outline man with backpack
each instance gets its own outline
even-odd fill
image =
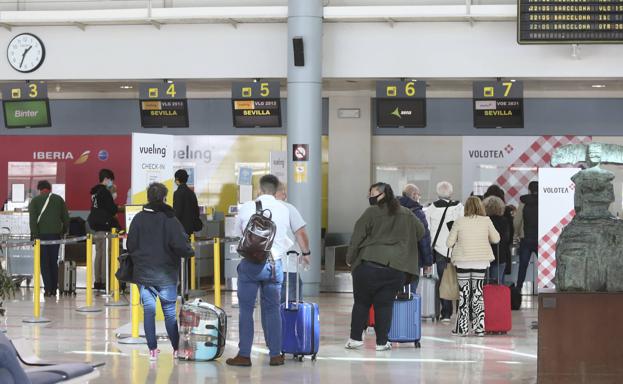
[[[283,279],[282,259],[289,248],[290,242],[287,238],[287,232],[290,227],[290,217],[288,208],[275,198],[279,185],[279,179],[273,175],[265,175],[260,180],[261,195],[254,201],[244,203],[240,208],[236,219],[235,232],[242,238],[238,249],[243,257],[238,267],[237,293],[239,302],[239,352],[235,357],[226,360],[226,364],[233,366],[243,366],[247,367],[252,365],[250,358],[254,335],[254,322],[253,315],[258,289],[260,289],[261,305],[264,331],[270,353],[270,366],[284,365],[284,359],[281,355],[282,341],[282,334],[280,304],[280,296]],[[268,248],[267,259],[255,258],[251,252],[243,254],[242,250],[248,250],[263,244]],[[247,229],[251,227],[260,229],[256,231]]]
[[[91,190],[91,209],[87,221],[91,230],[95,232],[94,236],[94,240],[96,247],[96,252],[94,268],[95,280],[94,289],[105,289],[107,279],[106,272],[106,259],[107,245],[110,241],[106,237],[107,233],[114,227],[119,227],[118,221],[116,217],[118,208],[114,201],[111,191],[115,178],[113,172],[108,169],[101,169],[99,172],[99,184],[95,185]]]
[[[515,235],[520,239],[519,250],[519,267],[516,285],[517,289],[521,291],[526,276],[527,268],[529,264],[532,253],[538,254],[538,181],[531,181],[528,186],[529,194],[521,196],[519,205],[514,218],[514,225]]]

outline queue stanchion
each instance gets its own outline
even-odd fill
[[[120,300],[120,282],[116,277],[116,273],[119,267],[119,263],[120,237],[118,232],[113,228],[112,232],[111,249],[111,258],[110,277],[112,293],[112,299],[107,302],[105,306],[117,307],[129,305],[124,301]]]
[[[140,295],[138,287],[136,284],[131,284],[130,292],[131,310],[131,336],[126,338],[119,339],[117,343],[124,344],[146,344],[146,339],[140,337],[140,332],[139,328],[140,318],[139,320],[140,315],[139,311],[141,310],[140,301]]]
[[[51,321],[41,316],[40,293],[40,286],[41,272],[40,268],[41,252],[41,241],[37,238],[34,243],[34,252],[33,285],[34,289],[33,302],[33,318],[24,319],[23,322],[30,324],[48,323]]]
[[[115,232],[115,228],[111,228],[111,232],[106,232],[104,240],[105,247],[105,272],[104,276],[105,290],[104,294],[100,296],[107,297],[112,297],[111,289],[110,285],[111,285],[110,273],[111,267],[110,269],[111,257],[111,247],[110,242]]]
[[[220,240],[217,236],[214,240],[214,302],[217,307],[221,307],[221,296],[220,261]]]
[[[98,312],[102,311],[102,309],[93,305],[93,257],[92,252],[93,246],[93,238],[92,234],[88,234],[86,241],[86,305],[82,307],[76,309],[77,312],[88,313]]]
[[[189,262],[190,266],[190,290],[196,290],[196,263],[195,254],[193,254],[190,258]],[[190,238],[191,244],[191,246],[194,250],[195,237],[194,233],[193,235],[192,233]]]

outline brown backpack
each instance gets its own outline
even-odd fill
[[[257,264],[263,264],[270,256],[273,242],[276,232],[276,226],[272,219],[272,214],[270,210],[266,209],[262,209],[261,201],[255,201],[256,207],[256,213],[251,216],[240,240],[238,246],[237,251],[240,255]],[[267,211],[268,215],[264,215]]]

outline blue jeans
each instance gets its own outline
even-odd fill
[[[258,289],[260,289],[261,301],[261,316],[263,329],[271,357],[280,355],[282,347],[282,334],[280,304],[280,295],[283,278],[283,272],[282,265],[280,260],[275,261],[274,269],[270,263],[258,264],[242,259],[237,268],[238,273],[237,292],[240,307],[239,324],[239,356],[250,358],[254,335],[254,326],[253,313]]]
[[[156,303],[156,298],[159,297],[165,320],[165,325],[169,339],[174,350],[178,350],[179,339],[179,335],[176,317],[176,311],[177,289],[176,285],[159,286],[161,287],[139,285],[140,295],[144,313],[144,329],[149,350],[157,349],[156,327],[155,325]]]
[[[284,271],[283,276],[283,281],[281,289],[281,303],[285,303],[286,299],[286,274],[289,282],[289,293],[288,297],[289,301],[296,301],[296,283],[297,285],[296,273],[288,273],[287,275]],[[299,300],[303,302],[302,287],[302,282],[299,276],[298,282],[299,286]]]
[[[505,274],[504,274],[506,263],[501,263],[499,264],[495,262],[494,262],[490,264],[489,273],[489,278],[491,282],[493,282],[497,283],[499,278],[499,284],[504,285]]]
[[[437,290],[439,289],[439,285],[443,276],[444,271],[449,260],[444,256],[435,251],[436,257],[436,261],[437,271],[439,279],[437,283]],[[441,307],[440,312],[441,319],[445,318],[449,318],[448,319],[452,317],[453,309],[453,302],[449,300],[439,299]],[[440,296],[437,294],[438,298]]]
[[[523,286],[525,279],[528,266],[533,252],[538,255],[538,241],[533,239],[528,239],[524,238],[520,240],[519,253],[519,267],[517,281],[516,286],[521,290]]]

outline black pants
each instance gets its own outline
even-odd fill
[[[388,336],[392,320],[393,303],[397,292],[402,289],[405,279],[405,273],[391,268],[378,265],[367,262],[364,262],[353,271],[353,285],[354,303],[352,311],[350,339],[361,341],[363,332],[367,327],[370,307],[374,304],[375,316],[376,345],[386,345]]]
[[[44,285],[44,292],[55,294],[58,287],[58,257],[60,245],[56,244],[54,245],[41,245],[41,255],[40,263],[41,273]],[[60,240],[61,236],[57,234],[42,234],[38,237],[43,241],[48,240]]]
[[[521,239],[519,247],[519,265],[518,276],[516,286],[521,290],[526,277],[527,270],[531,257],[532,253],[538,254],[538,240],[525,238]]]

